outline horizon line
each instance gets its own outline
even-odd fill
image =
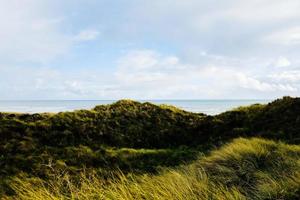
[[[250,99],[244,98],[230,98],[232,99],[227,98],[221,99],[223,98],[209,99],[137,99],[129,98],[111,99],[0,99],[0,101],[117,101],[124,100],[143,101],[206,101],[231,100],[246,100],[244,101],[251,100],[273,100],[278,99],[283,97],[278,97],[280,98],[256,98],[258,99],[252,98],[248,98]]]

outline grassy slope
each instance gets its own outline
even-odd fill
[[[193,163],[176,169],[166,169],[162,171],[157,175],[129,176],[125,176],[121,174],[117,177],[107,182],[98,177],[82,175],[80,181],[80,185],[71,182],[68,176],[61,177],[54,181],[46,182],[38,180],[34,180],[15,179],[14,186],[19,199],[42,199],[49,200],[69,198],[72,199],[114,199],[118,200],[151,199],[179,200],[194,199],[288,199],[298,199],[300,194],[300,147],[296,145],[288,145],[267,140],[259,139],[237,139],[232,142],[213,152],[207,157],[201,158]]]
[[[216,116],[209,116],[186,112],[171,106],[158,106],[148,103],[141,103],[127,100],[123,100],[111,105],[99,106],[91,110],[84,110],[54,114],[36,114],[32,115],[26,114],[0,113],[0,194],[13,194],[10,188],[10,180],[24,173],[26,176],[51,180],[55,174],[63,172],[68,173],[72,180],[78,178],[77,174],[83,171],[89,173],[93,170],[97,174],[107,178],[114,169],[120,168],[123,173],[133,172],[134,174],[148,172],[155,172],[159,166],[170,167],[194,160],[204,151],[208,151],[216,146],[221,146],[225,143],[237,137],[250,137],[257,136],[270,139],[281,140],[287,143],[300,144],[300,98],[286,97],[265,105],[255,105],[241,108],[226,112]],[[231,183],[227,183],[224,177],[223,185],[226,191]],[[274,156],[272,162],[281,162],[278,157]],[[242,167],[238,161],[233,171]],[[215,170],[202,172],[207,175],[212,174]],[[221,173],[212,177],[222,177],[221,174],[226,174],[226,170]],[[254,195],[246,191],[241,191],[245,195]],[[246,165],[245,170],[251,169],[251,165]],[[186,169],[174,172],[185,173]],[[165,172],[157,176],[164,178]],[[235,192],[241,188],[233,188]],[[99,181],[98,177],[92,181]],[[110,190],[105,187],[105,192]],[[211,166],[202,164],[208,168]],[[251,178],[256,174],[250,174]],[[55,182],[64,181],[60,179]],[[257,186],[256,182],[252,187]],[[296,173],[294,177],[299,177]],[[237,180],[242,183],[241,179]]]

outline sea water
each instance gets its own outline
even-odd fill
[[[0,101],[0,112],[21,112],[30,113],[51,112],[55,112],[70,111],[82,109],[91,109],[97,105],[101,105],[110,104],[116,102],[116,100],[40,100],[42,101],[36,100],[32,101],[26,100],[28,101]],[[258,103],[263,104],[270,102],[272,100],[138,100],[141,102],[150,102],[156,104],[166,104],[175,106],[184,110],[189,111],[208,114],[213,115],[242,106],[244,106]]]

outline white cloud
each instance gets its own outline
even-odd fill
[[[119,68],[125,69],[130,68],[139,69],[143,69],[152,68],[152,67],[157,65],[159,55],[155,52],[150,50],[143,50],[137,51],[133,50],[135,51],[131,51],[124,56],[120,59],[118,61]]]
[[[11,67],[0,68],[0,81],[2,98],[12,98],[31,99],[37,96],[46,99],[117,99],[124,98],[147,99],[186,98],[255,98],[268,98],[272,95],[294,94],[298,91],[297,86],[300,76],[298,71],[291,75],[287,74],[260,77],[259,79],[255,77],[255,73],[244,68],[240,68],[221,65],[207,65],[184,63],[178,56],[170,55],[164,55],[152,50],[135,50],[123,55],[117,62],[118,67],[114,74],[108,74],[101,71],[77,70],[66,72],[49,68],[21,67]],[[10,79],[10,74],[15,74],[14,79]],[[288,78],[291,82],[285,83]]]
[[[285,45],[299,45],[300,43],[300,27],[292,27],[287,29],[286,29],[275,32],[271,34],[264,38],[265,41],[276,44]]]
[[[224,12],[224,15],[230,17],[235,20],[244,21],[251,21],[260,23],[266,21],[268,22],[294,18],[300,16],[299,12],[300,2],[297,0],[284,0],[286,1],[278,0],[252,0],[250,1],[231,1],[233,4],[231,8]]]
[[[291,70],[289,71],[285,71],[277,73],[271,74],[269,77],[277,81],[282,81],[295,82],[299,82],[300,80],[300,70]]]
[[[234,94],[246,89],[250,93],[255,91],[269,93],[294,92],[298,91],[297,87],[290,84],[277,83],[267,81],[267,77],[263,77],[264,81],[259,80],[255,78],[245,70],[234,67],[207,65],[198,65],[186,63],[182,63],[177,56],[162,55],[157,52],[148,50],[136,50],[130,52],[122,57],[118,62],[119,66],[115,75],[122,89],[126,91],[130,88],[130,91],[135,91],[138,96],[143,96],[154,98],[161,98],[176,97],[182,95],[188,95],[189,97],[202,98],[217,98],[223,96],[229,97]]]
[[[285,57],[280,56],[274,63],[274,66],[279,68],[283,68],[287,67],[291,65],[291,62]]]
[[[0,0],[0,80],[1,98],[27,97],[72,98],[199,98],[237,98],[246,96],[252,98],[262,98],[299,93],[300,82],[299,73],[296,69],[300,44],[300,27],[296,24],[300,19],[300,0],[256,0],[250,1],[220,0],[218,3],[206,0],[172,0],[133,1],[120,9],[107,2],[95,1],[91,4],[81,1],[70,3],[65,1],[35,0],[11,1]],[[103,45],[88,46],[90,41],[98,39],[100,34],[102,38]],[[72,48],[80,42],[86,42],[84,54],[81,48]],[[120,48],[129,52],[118,59]],[[132,51],[127,48],[153,48],[154,50],[145,49]],[[115,9],[119,11],[118,15],[112,15],[113,11],[109,9]],[[87,29],[79,29],[79,27],[94,27]],[[90,55],[89,59],[85,59],[84,55]],[[108,55],[99,58],[99,54]],[[81,11],[92,11],[88,14]],[[96,9],[90,8],[92,4]],[[86,75],[81,74],[85,70]]]
[[[87,41],[94,40],[99,36],[100,32],[96,30],[88,29],[87,30],[83,30],[80,32],[79,33],[79,34],[74,37],[74,40],[77,41]]]
[[[260,91],[266,92],[275,91],[279,91],[296,92],[297,90],[298,89],[288,84],[279,84],[273,83],[263,82],[251,77],[248,77],[244,74],[239,73],[237,74],[236,75],[238,80],[241,87],[249,89],[254,89]]]
[[[267,22],[294,18],[300,16],[299,12],[300,2],[297,0],[256,0],[248,1],[226,0],[219,0],[218,4],[208,1],[191,0],[187,1],[177,0],[169,1],[153,0],[146,3],[138,4],[136,9],[140,9],[139,13],[141,17],[148,17],[156,11],[156,15],[152,16],[154,20],[160,19],[164,19],[168,17],[175,17],[179,14],[182,14],[183,20],[194,18],[194,20],[200,20],[200,22],[213,23],[219,20],[226,19],[231,19],[246,22],[256,22],[260,21]]]
[[[189,56],[187,52],[192,49],[196,52],[201,52],[216,55],[247,58],[251,56],[259,58],[261,63],[266,59],[283,55],[289,51],[288,46],[281,48],[274,49],[274,44],[291,43],[291,39],[283,39],[282,36],[272,35],[278,32],[284,31],[289,27],[295,27],[300,19],[300,0],[260,0],[242,1],[232,0],[219,0],[218,3],[206,0],[190,0],[186,1],[178,0],[169,1],[153,0],[151,1],[138,1],[130,10],[128,20],[124,22],[121,31],[123,37],[130,38],[135,37],[145,39],[153,38],[154,44],[157,37],[158,39],[157,46],[159,42],[175,44],[174,46],[181,49],[185,57]]]
[[[89,71],[76,69],[71,71],[64,71],[44,67],[16,66],[7,66],[3,68],[0,67],[0,88],[1,94],[0,99],[52,99],[92,99],[100,98],[105,99],[105,98],[117,96],[118,91],[116,91],[117,85],[112,83],[112,80],[110,79],[100,70]],[[12,74],[15,78],[11,78]]]
[[[43,3],[37,0],[28,0],[22,1],[13,0],[9,1],[0,1],[0,44],[1,42],[0,51],[0,57],[1,61],[7,60],[18,61],[25,61],[44,62],[52,59],[67,52],[71,44],[70,38],[62,33],[60,29],[63,18],[54,14],[50,16],[49,12],[50,6],[48,1],[43,1]]]
[[[55,10],[54,7],[55,2],[48,0],[43,1],[35,0],[26,0],[22,1],[14,0],[6,1],[0,0],[0,62],[4,63],[7,62],[22,62],[27,61],[41,63],[45,64],[55,59],[65,55],[71,51],[74,42],[93,40],[99,35],[98,31],[90,29],[81,31],[78,35],[73,36],[64,32],[65,18],[60,12]]]

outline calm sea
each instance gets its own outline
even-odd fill
[[[51,101],[45,100],[41,101],[0,101],[0,112],[24,112],[28,113],[49,112],[54,112],[69,111],[81,109],[89,109],[94,107],[97,105],[109,104],[115,102],[115,100],[49,100]],[[173,105],[182,109],[189,111],[195,112],[199,112],[213,115],[238,107],[258,103],[262,103],[262,104],[270,102],[272,100],[146,100],[155,104],[166,104]],[[141,100],[141,102],[145,102],[145,100]]]

